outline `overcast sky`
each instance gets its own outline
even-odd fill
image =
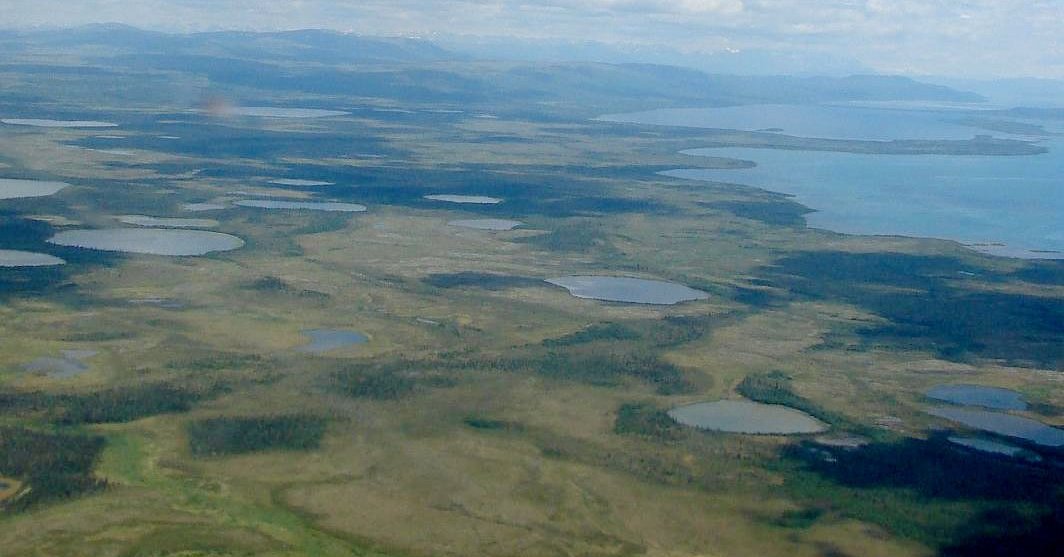
[[[255,30],[326,28],[375,35],[435,36],[442,33],[667,45],[684,51],[767,50],[847,57],[882,72],[983,77],[1031,76],[1064,78],[1064,0],[389,0],[0,0],[0,27],[67,26],[114,21],[151,29],[178,31],[233,29]]]

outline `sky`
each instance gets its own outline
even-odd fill
[[[1064,79],[1064,0],[389,0],[0,0],[0,27],[63,27],[112,21],[162,31],[261,30],[324,28],[370,35],[437,37],[443,34],[598,42],[631,46],[660,45],[689,53],[761,51],[851,59],[882,73],[979,77],[1040,77]]]

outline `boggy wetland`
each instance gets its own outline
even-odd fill
[[[0,92],[0,477],[0,554],[8,555],[349,555],[974,556],[999,546],[1003,554],[1042,555],[1064,533],[1064,264],[1056,254],[1061,217],[1034,203],[1024,242],[993,229],[978,239],[1009,244],[992,250],[934,230],[844,230],[818,225],[818,205],[757,178],[784,158],[872,157],[887,167],[909,163],[1006,167],[1059,159],[1059,140],[993,130],[1059,129],[1059,118],[968,110],[914,116],[921,134],[877,137],[795,128],[804,109],[812,122],[856,108],[837,104],[874,95],[866,81],[806,87],[807,101],[739,122],[754,109],[730,109],[717,128],[600,116],[653,109],[786,102],[770,92],[786,89],[719,76],[692,90],[689,76],[653,66],[499,64],[459,59],[439,63],[412,43],[373,45],[404,61],[301,64],[258,45],[301,38],[240,33],[185,51],[177,39],[143,52],[107,38],[52,42],[44,33],[32,52],[5,50],[2,74],[22,77]],[[969,95],[905,81],[893,95],[971,100]],[[936,179],[904,184],[905,192],[938,200]],[[69,64],[40,71],[41,51]],[[640,85],[634,90],[600,86],[612,79]],[[368,49],[355,35],[326,36]]]

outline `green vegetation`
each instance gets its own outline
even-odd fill
[[[189,422],[186,426],[191,452],[197,456],[210,456],[239,454],[267,450],[310,450],[318,447],[326,429],[326,421],[320,417],[305,415],[291,415],[287,416],[245,417],[238,418],[224,417],[206,419]]]
[[[177,387],[163,383],[147,383],[130,387],[121,387],[78,394],[35,392],[14,392],[0,393],[0,406],[11,412],[33,415],[42,414],[54,422],[67,425],[127,422],[154,415],[188,411],[194,403],[206,397],[219,394],[222,388],[218,387],[208,392]]]
[[[188,411],[194,403],[202,398],[203,394],[163,384],[150,384],[134,387],[127,387],[60,398],[57,405],[61,410],[59,421],[66,424],[127,422],[153,415]]]
[[[650,353],[638,353],[602,354],[595,351],[580,352],[576,351],[550,351],[541,357],[524,361],[502,361],[494,363],[506,369],[526,369],[550,378],[581,382],[597,386],[614,387],[621,385],[624,379],[633,378],[654,386],[657,392],[665,395],[689,393],[693,387],[678,367],[662,360]]]
[[[648,403],[627,403],[618,408],[613,432],[623,435],[636,435],[656,440],[673,441],[681,438],[683,434],[681,429],[673,419],[665,412]]]
[[[51,253],[70,262],[58,269],[0,269],[0,495],[11,514],[0,517],[0,553],[17,557],[36,555],[437,555],[594,555],[689,554],[969,556],[1000,547],[1048,555],[1061,541],[1059,454],[1039,449],[1046,465],[966,452],[926,433],[934,423],[913,394],[928,384],[967,381],[1020,389],[1046,423],[1059,424],[1064,398],[1051,371],[1060,368],[1061,263],[986,257],[942,241],[833,234],[802,226],[807,210],[787,197],[735,184],[681,182],[655,173],[688,165],[738,169],[751,163],[678,154],[703,146],[744,146],[878,153],[1035,153],[1043,147],[1021,142],[861,142],[806,139],[766,133],[634,126],[587,119],[626,108],[728,103],[867,98],[875,91],[949,93],[879,78],[713,78],[663,67],[439,60],[422,42],[306,33],[175,38],[156,49],[130,48],[147,38],[109,27],[46,40],[0,34],[2,115],[119,121],[111,132],[3,127],[0,154],[2,176],[61,179],[73,185],[50,199],[4,201],[0,210],[1,247]],[[240,191],[289,199],[364,203],[370,210],[358,216],[290,211],[217,210],[218,230],[247,239],[246,248],[199,258],[123,256],[46,244],[55,229],[114,227],[116,215],[188,216],[185,203],[231,204]],[[773,436],[694,434],[672,422],[667,407],[726,395],[733,385],[750,400],[788,405],[874,441],[869,447],[846,449]],[[664,307],[573,299],[540,278],[582,273],[657,277],[711,293],[709,300]],[[205,87],[223,103],[351,110],[347,116],[303,120],[220,118],[189,109]],[[25,372],[22,363],[63,350],[95,350],[87,373],[62,380]],[[357,350],[310,356],[296,349],[316,327],[364,331],[370,340]],[[470,232],[445,223],[466,218],[519,218],[528,226],[501,233]],[[494,206],[451,206],[422,199],[439,192],[504,197]],[[266,185],[281,176],[334,182],[318,189]]]
[[[559,226],[547,233],[516,240],[520,242],[525,242],[544,250],[554,252],[572,252],[583,253],[598,249],[611,250],[608,239],[601,228],[593,223],[582,221],[577,221]]]
[[[635,340],[642,337],[639,333],[620,323],[603,323],[594,324],[579,331],[565,335],[561,337],[552,339],[546,339],[541,343],[547,347],[559,347],[576,345],[599,341],[614,341]]]
[[[386,364],[375,364],[350,366],[338,372],[334,376],[335,382],[341,391],[349,396],[357,398],[367,398],[379,400],[394,400],[412,394],[419,383],[414,374],[421,364],[410,362],[394,362]]]
[[[1019,549],[1041,547],[1050,539],[1060,540],[1061,531],[1047,530],[1059,521],[1064,504],[1064,484],[1052,468],[1004,458],[974,458],[950,445],[943,434],[926,440],[908,439],[872,444],[856,449],[823,448],[809,443],[785,448],[785,468],[789,462],[798,462],[804,471],[792,475],[787,489],[797,497],[813,504],[827,500],[832,501],[832,513],[876,523],[893,533],[936,546],[952,548],[945,553],[952,555],[983,555],[976,542],[996,543],[1001,555],[1023,554]]]
[[[477,416],[468,416],[463,419],[463,423],[473,429],[489,431],[519,431],[523,429],[521,425],[516,423]]]
[[[489,290],[500,290],[523,287],[541,287],[545,285],[543,280],[528,277],[512,276],[489,273],[471,272],[460,272],[458,273],[445,274],[439,273],[430,275],[423,280],[428,284],[437,288],[461,288],[474,287]]]
[[[790,386],[791,378],[780,370],[766,373],[753,374],[745,377],[736,387],[737,392],[747,398],[757,402],[787,406],[807,413],[833,426],[839,426],[847,424],[849,420],[842,416],[826,410],[815,403],[794,393]]]
[[[887,322],[861,329],[860,335],[871,343],[889,343],[904,346],[917,345],[946,359],[968,361],[975,357],[1004,359],[1014,364],[1064,370],[1064,343],[1060,342],[1059,323],[1064,322],[1064,305],[1059,298],[983,289],[968,289],[958,279],[964,276],[978,276],[990,283],[1005,280],[1004,274],[976,267],[957,258],[938,256],[920,256],[898,253],[850,253],[827,251],[801,253],[784,257],[765,273],[771,284],[790,294],[791,299],[839,300],[861,307],[885,318]]]

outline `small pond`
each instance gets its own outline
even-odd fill
[[[706,299],[710,296],[706,293],[680,284],[663,281],[623,277],[601,276],[567,276],[545,280],[547,282],[567,289],[571,295],[580,298],[607,301],[663,305],[670,305],[688,301]]]
[[[44,374],[50,378],[61,379],[71,378],[86,372],[90,367],[83,361],[96,355],[97,351],[87,350],[60,350],[60,357],[41,357],[28,362],[22,366],[24,370],[31,373]]]
[[[702,402],[672,409],[667,413],[678,423],[696,428],[733,433],[782,435],[819,433],[828,430],[828,425],[803,412],[785,406],[764,404],[745,400],[720,400],[713,402]]]
[[[308,329],[301,332],[310,339],[310,343],[296,349],[302,352],[319,354],[367,342],[368,338],[359,332],[347,330],[327,329]]]

